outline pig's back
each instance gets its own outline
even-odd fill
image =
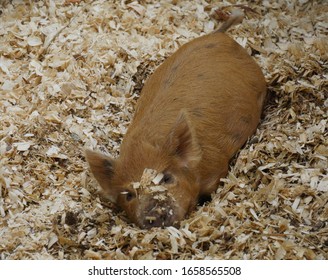
[[[163,144],[181,109],[185,109],[196,133],[197,139],[202,149],[203,155],[199,168],[204,193],[211,193],[219,178],[225,175],[228,169],[228,162],[236,151],[241,147],[256,128],[259,121],[266,90],[265,80],[259,67],[240,45],[228,36],[222,33],[214,33],[196,39],[184,45],[161,65],[148,80],[143,88],[133,121],[124,140],[123,145],[133,145],[133,138],[143,138],[147,141],[159,145]]]

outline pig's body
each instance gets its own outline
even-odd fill
[[[143,142],[147,142],[163,146],[181,110],[184,109],[197,138],[202,153],[202,157],[196,170],[200,179],[200,194],[210,194],[215,189],[220,178],[226,175],[230,159],[254,131],[259,123],[266,87],[262,72],[254,61],[239,44],[224,33],[214,33],[196,39],[184,45],[173,55],[166,60],[154,73],[143,88],[133,121],[128,130],[121,147],[121,152],[125,154],[130,162],[136,163],[129,167],[130,173],[139,176],[147,165],[147,155],[135,149]],[[148,164],[156,168],[156,162]]]
[[[209,195],[218,187],[219,180],[227,174],[229,161],[256,129],[259,122],[266,91],[266,84],[260,68],[241,46],[228,36],[222,33],[213,33],[194,40],[184,45],[161,65],[147,81],[142,91],[135,115],[121,146],[120,156],[117,160],[89,151],[87,155],[91,168],[100,185],[106,190],[113,201],[124,209],[132,221],[145,228],[153,226],[167,226],[179,221],[195,206],[200,196]],[[166,179],[161,183],[167,190],[167,200],[161,201],[154,199],[148,189],[134,189],[131,183],[139,181],[145,169],[151,169],[164,174]]]

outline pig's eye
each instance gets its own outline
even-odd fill
[[[174,178],[172,174],[168,173],[164,173],[164,175],[161,181],[162,184],[172,184],[174,182]]]
[[[126,201],[130,202],[131,200],[135,198],[135,194],[132,192],[128,191],[124,191],[120,193],[123,195],[124,195],[124,196],[126,200]]]
[[[135,195],[131,192],[127,192],[126,196],[126,200],[129,201],[130,201],[135,198]]]

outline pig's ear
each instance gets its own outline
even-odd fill
[[[182,110],[179,114],[169,136],[168,143],[168,148],[171,152],[177,159],[178,165],[181,167],[193,168],[193,167],[197,166],[201,158],[201,150],[192,127],[189,122],[186,111]]]
[[[112,177],[114,173],[114,160],[110,157],[104,154],[87,149],[86,151],[85,149],[85,155],[88,162],[91,170],[95,178],[103,189],[104,191],[109,192],[110,192],[110,183],[112,179]]]

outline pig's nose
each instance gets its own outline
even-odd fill
[[[148,229],[154,227],[164,227],[173,225],[174,221],[173,216],[173,211],[170,207],[160,206],[155,206],[147,213],[145,213],[144,219],[142,225],[143,228]]]

